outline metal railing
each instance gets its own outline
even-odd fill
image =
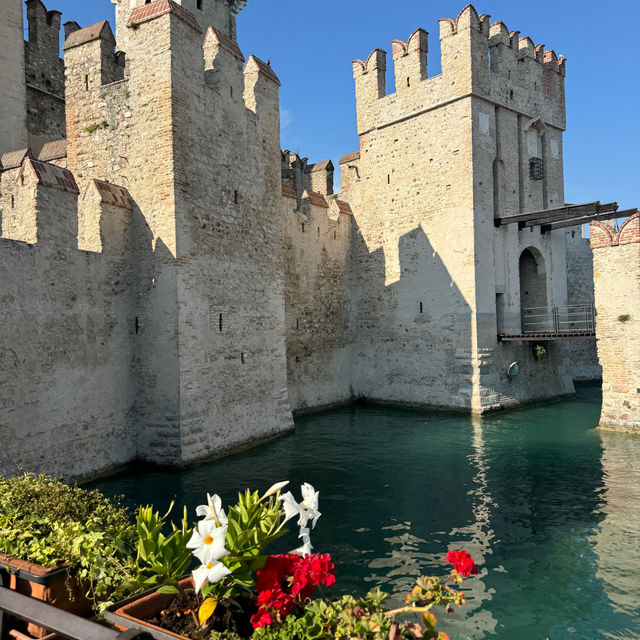
[[[595,333],[595,315],[594,306],[590,304],[584,305],[573,305],[538,307],[526,308],[522,310],[522,334],[545,333],[551,333],[558,335],[573,333]]]
[[[20,639],[28,637],[19,632],[12,632],[7,629],[7,615],[30,622],[49,630],[57,636],[63,636],[71,640],[154,640],[152,635],[139,629],[129,629],[123,632],[119,632],[107,627],[57,608],[42,601],[19,593],[6,587],[0,586],[0,638],[7,638]],[[0,575],[0,584],[2,580]]]

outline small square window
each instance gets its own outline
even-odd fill
[[[544,172],[543,159],[535,157],[530,159],[530,178],[533,180],[542,180],[544,176]]]

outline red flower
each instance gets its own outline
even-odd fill
[[[272,617],[266,610],[260,609],[257,613],[252,616],[250,620],[252,625],[255,629],[270,625],[272,621]]]
[[[270,556],[262,569],[257,572],[256,585],[258,611],[251,619],[254,628],[270,625],[275,620],[271,613],[276,613],[275,619],[281,619],[290,614],[297,604],[303,602],[312,596],[316,586],[320,584],[331,587],[335,582],[335,568],[328,554],[319,554],[307,555],[303,558],[289,553],[276,556]]]
[[[454,570],[464,577],[468,577],[470,575],[474,575],[478,574],[478,571],[471,556],[465,551],[449,551],[446,557],[446,562],[454,565]]]

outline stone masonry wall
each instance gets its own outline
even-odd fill
[[[593,249],[596,315],[596,326],[598,357],[602,366],[603,400],[599,427],[627,431],[640,431],[640,348],[637,337],[640,331],[640,214],[634,214],[618,231],[611,223],[595,222],[590,225],[591,245]]]
[[[18,469],[64,475],[85,476],[123,464],[136,456],[136,439],[129,420],[136,389],[129,372],[133,361],[132,341],[135,333],[131,271],[127,260],[133,248],[122,244],[130,210],[121,206],[109,209],[94,192],[84,195],[100,221],[104,246],[96,246],[96,251],[77,250],[78,190],[72,175],[56,167],[26,159],[21,167],[2,173],[0,208],[11,211],[12,224],[0,241],[0,398],[0,473],[11,474]]]
[[[61,16],[60,12],[54,10],[48,11],[40,0],[27,0],[27,18],[29,30],[29,38],[24,44],[27,99],[27,126],[30,136],[30,145],[35,153],[39,153],[40,147],[47,141],[65,138],[65,91],[64,62],[59,56],[59,43]]]
[[[590,246],[590,239],[584,235],[584,228],[575,228],[566,231],[567,253],[567,304],[572,305],[594,304],[593,252]],[[598,360],[597,347],[595,338],[568,340],[566,347],[567,356],[570,360],[569,369],[574,381],[593,381],[602,379],[602,368]]]
[[[2,7],[2,20],[0,20],[0,85],[3,89],[0,101],[0,156],[5,153],[21,149],[25,149],[28,145],[26,123],[26,98],[23,24],[22,0],[7,0]],[[10,92],[4,88],[11,88]]]
[[[287,378],[291,408],[296,412],[339,404],[351,399],[352,393],[351,381],[352,377],[350,341],[351,337],[349,285],[350,281],[350,256],[353,222],[350,205],[336,198],[326,199],[321,193],[303,191],[300,208],[296,204],[296,192],[286,184],[283,188],[282,217],[287,222],[284,253],[287,366]]]

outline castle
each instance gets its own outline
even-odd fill
[[[21,0],[11,0],[0,22],[0,84],[12,90],[1,97],[0,363],[0,473],[22,468],[87,477],[139,458],[161,464],[185,464],[266,439],[293,428],[293,414],[362,399],[383,403],[483,412],[573,394],[574,380],[600,377],[592,331],[573,332],[581,339],[545,342],[542,358],[525,334],[522,310],[593,304],[592,251],[575,226],[588,211],[565,206],[563,189],[564,59],[468,6],[454,19],[441,19],[442,74],[428,76],[428,34],[420,29],[392,44],[396,90],[385,88],[387,54],[379,49],[353,63],[360,149],[341,158],[342,192],[334,195],[332,162],[313,163],[280,148],[279,79],[269,64],[238,49],[235,17],[247,0],[116,0],[116,37],[106,21],[82,29],[74,22],[65,23],[64,63],[59,58],[60,13],[47,10],[40,0],[26,0],[30,40],[23,42]],[[593,205],[590,217],[612,218],[615,209]],[[558,223],[558,211],[575,225]]]

